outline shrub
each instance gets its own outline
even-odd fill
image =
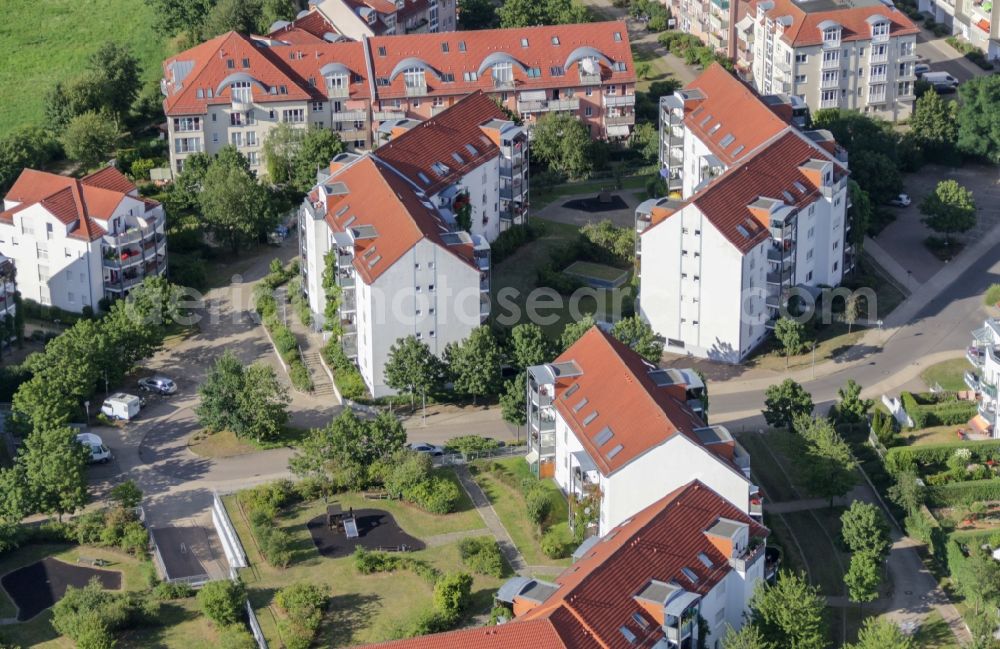
[[[296,339],[290,328],[280,323],[276,323],[270,328],[275,345],[280,355],[283,355],[288,352],[295,351],[298,349],[298,344]]]
[[[274,518],[282,507],[292,503],[296,496],[294,485],[290,480],[279,480],[241,491],[236,495],[240,503],[248,512],[251,517],[255,512],[263,511],[268,518]]]
[[[988,460],[1000,458],[1000,440],[987,440],[983,441],[961,441],[953,443],[915,446],[905,446],[889,449],[886,459],[886,468],[893,474],[912,469],[915,464],[927,465],[936,464],[943,465],[957,448],[968,448],[971,452],[971,460],[981,462]]]
[[[538,482],[525,480],[527,488],[524,491],[524,495],[527,513],[530,520],[536,525],[541,526],[547,519],[551,511],[552,504],[549,496],[549,492],[544,488]]]
[[[203,613],[214,622],[222,626],[234,624],[242,620],[243,610],[246,599],[245,591],[242,583],[238,581],[224,580],[207,582],[198,593],[197,598]]]
[[[461,497],[458,487],[451,481],[442,477],[432,477],[417,484],[404,492],[402,497],[428,512],[438,514],[445,514],[454,511]]]
[[[298,582],[279,591],[274,600],[286,615],[286,619],[278,621],[281,634],[286,649],[308,649],[319,626],[327,603],[328,594],[325,588],[309,583]]]
[[[218,643],[219,649],[257,649],[258,645],[251,633],[241,624],[232,624],[222,628],[218,636]]]
[[[492,537],[475,537],[462,540],[459,544],[459,550],[464,565],[476,574],[487,575],[499,578],[503,577],[505,570],[505,562],[498,543]]]
[[[512,609],[510,606],[504,603],[498,603],[491,609],[489,618],[488,625],[497,625],[503,620],[504,622],[512,620],[514,617]]]
[[[558,559],[567,557],[571,552],[572,540],[566,532],[564,528],[558,527],[552,527],[543,534],[541,538],[540,545],[542,551],[549,559]]]
[[[335,337],[331,337],[322,350],[323,357],[334,373],[334,381],[338,390],[343,398],[357,401],[371,398],[366,385],[357,368],[344,353],[339,342]]]
[[[990,286],[985,293],[984,298],[984,303],[989,306],[1000,304],[1000,283],[995,283],[990,285]]]
[[[884,447],[889,448],[899,443],[898,430],[898,423],[892,415],[881,410],[877,410],[873,413],[871,424],[872,431],[878,440]]]
[[[95,578],[85,587],[81,589],[70,586],[63,597],[52,609],[52,626],[61,634],[76,642],[78,648],[99,649],[114,647],[113,632],[155,623],[158,613],[158,603],[137,593],[117,593],[104,590]]]
[[[448,441],[446,447],[448,450],[466,454],[480,453],[495,450],[498,446],[498,442],[493,439],[488,439],[480,435],[464,435],[452,439]]]
[[[972,501],[991,501],[1000,500],[1000,477],[986,480],[972,480],[929,486],[927,490],[927,502],[936,506],[943,506],[958,505]]]
[[[441,577],[434,586],[433,600],[435,609],[447,620],[455,622],[469,603],[471,596],[472,577],[466,573],[451,573]]]
[[[429,583],[434,584],[440,576],[440,571],[423,561],[402,555],[393,553],[376,551],[370,552],[358,546],[353,556],[354,568],[362,574],[371,574],[379,572],[389,572],[406,569],[423,578]]]
[[[182,599],[194,596],[195,592],[193,588],[187,584],[179,582],[162,582],[153,587],[153,596],[160,600],[167,600]]]
[[[301,360],[297,357],[289,363],[289,376],[292,384],[295,389],[306,392],[311,391],[314,385],[309,372],[307,368]]]
[[[904,408],[912,420],[915,428],[919,429],[934,426],[963,424],[975,415],[977,406],[975,402],[957,400],[952,394],[938,395],[917,395],[907,392],[903,392],[900,397]]]
[[[496,264],[502,261],[523,245],[536,239],[539,235],[541,228],[537,225],[532,223],[528,223],[519,227],[512,227],[501,233],[491,244],[491,255],[492,263]]]
[[[409,490],[428,479],[431,475],[432,463],[431,459],[427,454],[412,452],[404,449],[394,454],[382,469],[382,481],[385,489],[391,496],[401,496]]]

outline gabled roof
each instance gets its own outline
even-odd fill
[[[106,233],[103,227],[92,219],[107,220],[125,197],[137,192],[136,186],[115,167],[106,167],[81,179],[29,169],[24,169],[6,195],[5,200],[20,203],[11,210],[0,212],[0,222],[13,223],[13,215],[35,204],[39,204],[62,223],[75,227],[68,236],[92,241]],[[144,204],[146,211],[159,205],[156,201],[132,196]]]
[[[493,119],[506,120],[506,115],[493,100],[478,90],[434,117],[395,137],[375,151],[376,156],[402,173],[428,195],[434,195],[466,174],[499,155],[499,148],[484,132],[482,125]],[[437,172],[446,168],[444,173]]]
[[[410,59],[419,59],[441,75],[451,75],[454,80],[444,81],[431,72],[427,74],[427,95],[453,95],[469,93],[477,89],[494,91],[493,80],[488,71],[478,72],[484,60],[496,53],[504,53],[522,65],[511,65],[514,81],[513,90],[537,88],[577,88],[581,86],[577,67],[582,59],[597,59],[603,82],[634,83],[636,78],[627,30],[623,22],[610,21],[579,24],[374,37],[370,41],[369,50],[376,79],[391,79],[388,85],[378,85],[376,91],[380,98],[407,97],[403,75],[392,76],[400,62]],[[476,73],[477,79],[466,81],[465,73]],[[537,74],[529,76],[526,70],[537,69]],[[613,64],[623,64],[624,70],[616,70]]]
[[[717,177],[692,197],[691,201],[733,246],[744,253],[770,237],[768,225],[754,215],[749,206],[759,199],[764,198],[780,201],[798,209],[813,202],[819,194],[819,188],[798,168],[813,159],[826,160],[834,163],[835,181],[847,173],[845,169],[831,159],[826,150],[818,146],[790,126],[783,133],[750,157]]]
[[[684,88],[688,91],[697,90],[701,98],[691,102],[690,110],[685,102],[684,126],[703,143],[727,166],[747,158],[752,152],[786,128],[789,124],[776,113],[748,86],[717,63],[713,64]]]
[[[695,480],[660,499],[608,533],[554,581],[558,587],[545,602],[511,622],[495,627],[459,631],[367,646],[382,649],[427,649],[443,647],[461,647],[465,649],[588,649],[592,647],[607,649],[626,649],[638,646],[648,647],[663,636],[662,628],[634,598],[654,581],[669,585],[695,596],[708,594],[732,569],[728,560],[705,533],[722,518],[748,525],[751,537],[765,537],[768,531],[702,483]],[[635,643],[630,642],[621,631],[624,626],[635,636]],[[636,618],[644,620],[645,626],[640,626]]]
[[[649,372],[658,369],[624,344],[595,326],[556,359],[555,363],[574,363],[582,372],[561,375],[555,382],[555,406],[603,475],[610,475],[653,448],[680,433],[698,442],[694,431],[705,423],[686,405],[685,386],[673,385],[658,386]],[[611,435],[604,431],[609,427]]]
[[[421,240],[428,239],[475,268],[472,243],[459,243],[451,245],[446,240],[449,229],[427,198],[418,196],[413,186],[388,165],[370,154],[366,154],[336,171],[316,189],[311,192],[308,200],[325,202],[326,221],[334,233],[350,229],[361,235],[355,242],[354,268],[368,285],[380,276],[408,251]]]
[[[849,2],[838,0],[809,0],[797,2],[793,0],[767,0],[774,6],[765,12],[772,17],[788,17],[791,21],[784,29],[780,39],[795,47],[823,44],[823,28],[835,24],[841,27],[841,41],[871,40],[871,23],[884,19],[890,23],[890,37],[918,33],[919,29],[907,16],[889,3],[878,0],[853,0]],[[750,10],[754,16],[758,2],[754,2]]]

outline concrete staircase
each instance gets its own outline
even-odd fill
[[[308,370],[313,381],[314,386],[313,393],[316,396],[321,396],[334,395],[334,389],[329,377],[323,367],[318,352],[303,350],[302,356],[304,364]]]

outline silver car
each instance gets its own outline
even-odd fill
[[[169,395],[173,394],[177,391],[177,387],[174,381],[164,376],[154,376],[141,379],[137,382],[141,390],[164,395]]]

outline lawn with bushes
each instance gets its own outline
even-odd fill
[[[964,357],[940,362],[929,367],[920,374],[928,388],[938,385],[944,390],[954,392],[967,390],[964,380],[964,374],[972,368]]]
[[[308,634],[302,628],[315,629],[314,640],[321,646],[342,646],[392,639],[435,628],[449,615],[448,627],[468,621],[474,615],[487,612],[502,579],[464,566],[459,540],[411,553],[369,553],[360,561],[356,555],[331,560],[318,555],[306,525],[308,521],[326,512],[326,504],[321,500],[300,500],[294,495],[274,511],[270,533],[285,536],[286,567],[275,566],[262,551],[261,526],[250,521],[246,499],[234,494],[223,498],[252,566],[240,572],[265,634],[271,646],[297,646],[295,638]],[[483,529],[483,522],[464,494],[454,513],[438,515],[421,511],[418,507],[394,500],[366,500],[362,493],[341,493],[331,497],[345,508],[376,508],[390,512],[404,531],[423,540],[435,535]],[[455,592],[464,590],[466,581],[449,577],[464,571],[470,574],[467,602],[458,612],[442,603],[456,601]],[[309,584],[324,594],[324,606],[308,605],[316,591],[289,596],[286,589],[293,584]],[[289,613],[289,599],[306,603],[296,613]],[[454,472],[445,469],[437,471],[436,476],[455,481]],[[257,502],[266,502],[268,497],[258,497]]]
[[[483,460],[473,463],[474,478],[487,496],[501,521],[528,565],[547,565],[562,566],[569,565],[570,561],[567,557],[575,547],[569,526],[567,501],[553,480],[539,480],[533,475],[527,462],[520,456],[497,461]],[[528,505],[545,510],[540,523],[534,523]]]

